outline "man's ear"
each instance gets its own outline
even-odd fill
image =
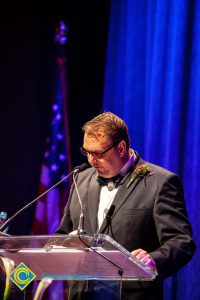
[[[120,157],[124,157],[123,156],[126,152],[126,142],[124,140],[120,141],[120,143],[118,145],[118,149],[120,156]]]

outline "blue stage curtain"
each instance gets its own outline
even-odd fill
[[[110,21],[104,91],[103,110],[115,112],[126,121],[130,131],[132,147],[140,152],[144,159],[160,165],[178,174],[184,186],[187,208],[193,229],[194,237],[197,246],[197,250],[191,262],[175,275],[165,281],[165,300],[200,300],[200,286],[199,281],[200,271],[200,255],[199,251],[200,241],[200,198],[199,194],[200,142],[200,1],[184,0],[135,0],[112,0],[111,4]]]

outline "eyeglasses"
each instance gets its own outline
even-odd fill
[[[87,150],[83,148],[85,147],[81,147],[80,150],[82,155],[87,156],[92,155],[94,159],[101,159],[106,152],[107,152],[119,144],[119,141],[116,142],[111,145],[113,146],[111,146],[107,149],[100,153],[87,151]]]

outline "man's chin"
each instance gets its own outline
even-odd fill
[[[98,168],[94,168],[97,170],[98,176],[102,177],[106,177],[104,171],[103,173],[102,169],[97,167]]]
[[[107,178],[111,177],[107,174],[106,174],[103,172],[97,170],[99,178],[100,177]]]
[[[110,177],[108,173],[106,173],[104,168],[100,167],[96,167],[94,166],[98,174],[98,176],[106,178],[109,178]]]

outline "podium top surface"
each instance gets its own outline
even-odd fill
[[[84,234],[82,235],[48,235],[26,236],[0,236],[0,256],[12,260],[16,266],[21,262],[25,263],[36,275],[37,280],[51,275],[53,279],[66,280],[151,280],[155,279],[156,273],[141,262],[128,251],[109,236],[102,234],[89,235]]]

